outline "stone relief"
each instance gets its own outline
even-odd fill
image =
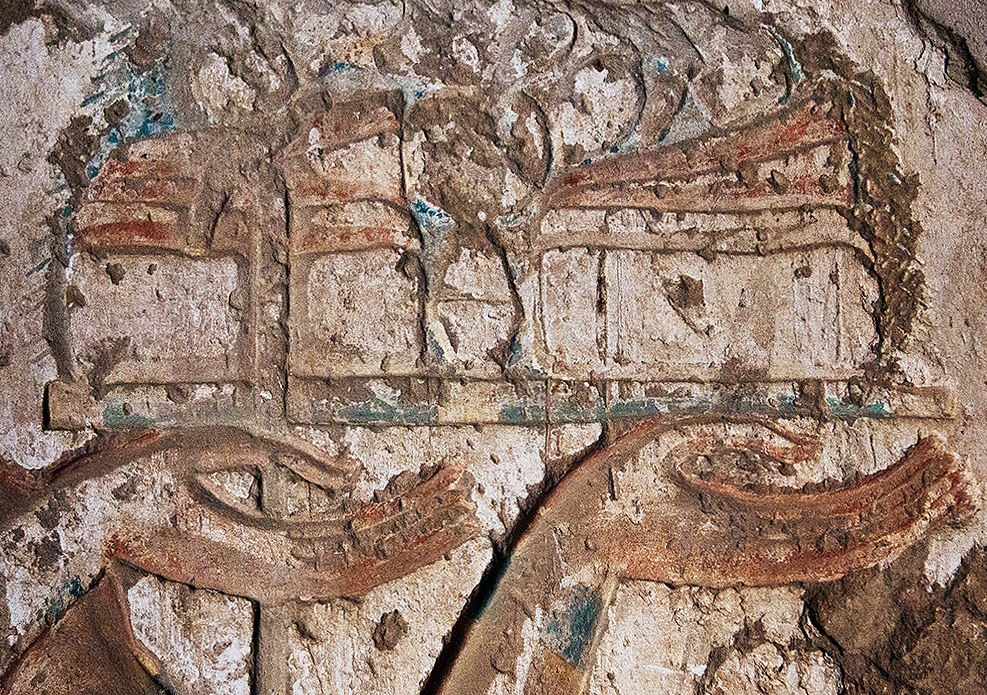
[[[971,399],[955,379],[915,376],[934,279],[923,268],[920,176],[902,159],[892,94],[902,88],[850,55],[840,27],[813,25],[816,11],[796,6],[727,8],[696,1],[661,3],[383,2],[322,7],[230,2],[135,9],[120,1],[89,8],[25,5],[4,36],[55,35],[47,49],[82,43],[102,52],[91,88],[74,101],[44,156],[61,187],[47,191],[49,257],[31,273],[48,370],[32,383],[40,450],[58,451],[41,466],[24,466],[14,446],[0,474],[0,562],[7,607],[0,614],[0,692],[285,693],[939,692],[985,660],[982,648],[953,663],[943,613],[968,637],[987,630],[982,551],[962,549],[945,584],[922,584],[935,539],[945,543],[980,529],[983,465],[973,452]],[[931,18],[912,6],[925,50],[946,57],[958,50],[929,39]]]

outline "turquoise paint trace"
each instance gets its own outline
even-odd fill
[[[449,213],[437,206],[418,196],[410,205],[410,209],[421,230],[433,236],[439,236],[451,232],[455,226],[455,222]]]
[[[546,408],[542,405],[503,405],[498,414],[500,424],[513,425],[544,424],[546,420]]]
[[[567,605],[564,609],[553,612],[544,629],[545,638],[550,647],[572,665],[583,668],[585,659],[594,641],[595,633],[603,608],[603,603],[598,593],[582,585],[577,585],[570,592]]]
[[[98,150],[86,166],[87,177],[91,180],[97,177],[113,149],[122,142],[149,139],[175,130],[177,110],[168,90],[165,57],[159,58],[149,70],[143,73],[134,73],[122,52],[113,60],[108,59],[110,65],[97,80],[102,88],[82,102],[84,106],[97,105],[105,108],[120,99],[127,101],[130,110],[117,127],[101,136]]]
[[[81,597],[86,591],[78,577],[71,576],[59,584],[52,595],[45,598],[41,622],[51,627],[64,615],[72,603]]]
[[[441,346],[435,338],[434,333],[430,328],[426,333],[427,341],[430,350],[437,361],[441,363],[445,361],[445,352]]]
[[[426,425],[435,423],[438,418],[437,406],[416,407],[409,405],[394,405],[376,398],[360,403],[354,403],[338,408],[336,415],[347,423],[360,424]]]
[[[712,413],[757,415],[770,418],[795,416],[806,409],[799,407],[793,395],[738,394],[724,393],[658,396],[638,399],[618,400],[607,403],[599,396],[591,406],[581,406],[569,395],[548,407],[543,392],[530,399],[501,404],[497,421],[510,425],[541,425],[548,421],[554,424],[654,419],[664,416],[672,417],[691,414]],[[826,400],[830,416],[845,420],[864,418],[882,419],[892,417],[893,413],[881,398],[859,407],[831,397]]]
[[[112,427],[154,427],[155,421],[146,416],[132,413],[128,416],[124,412],[122,403],[114,402],[107,402],[104,407],[103,417],[105,426]]]
[[[778,103],[784,105],[788,103],[792,95],[792,88],[802,82],[804,78],[804,73],[801,65],[795,56],[793,47],[788,41],[777,32],[772,29],[771,33],[781,48],[787,60],[793,83],[789,85],[784,95],[778,98]]]
[[[835,417],[847,419],[852,419],[860,417],[878,419],[891,417],[892,413],[883,400],[877,398],[874,402],[859,406],[845,402],[838,398],[830,397],[825,400],[831,412]]]
[[[348,62],[342,61],[338,61],[323,68],[321,72],[326,75],[337,75],[343,73],[354,71],[361,71],[365,69]]]

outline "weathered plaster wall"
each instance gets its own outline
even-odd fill
[[[58,688],[70,643],[100,633],[98,615],[121,630],[106,643],[140,662],[113,682],[120,692],[247,693],[587,692],[592,693],[980,693],[987,661],[987,566],[984,559],[987,413],[987,131],[982,8],[935,2],[740,0],[734,3],[310,2],[15,2],[0,11],[0,595],[0,692]],[[676,497],[682,479],[661,475],[684,449],[698,456],[697,486],[726,477],[757,496],[773,485],[812,496],[830,479],[848,481],[851,513],[808,512],[783,529],[702,497]],[[863,477],[902,462],[919,473],[887,494],[904,517],[885,518]],[[580,516],[597,498],[572,489],[598,463],[608,486],[599,515]],[[679,423],[614,463],[640,421]],[[620,564],[636,551],[682,565],[649,572]],[[620,543],[598,530],[605,515],[630,524]],[[770,575],[772,552],[803,562]],[[845,558],[873,537],[877,548],[866,562]],[[544,537],[563,568],[538,564]],[[505,616],[515,621],[488,641],[485,624]],[[789,452],[803,437],[819,442],[811,457]],[[722,424],[687,420],[709,414],[733,418]],[[908,449],[923,437],[937,453]]]

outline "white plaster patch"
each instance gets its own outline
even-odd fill
[[[633,581],[620,585],[608,613],[608,626],[601,640],[588,691],[591,695],[619,692],[623,695],[662,693],[670,695],[693,695],[697,680],[705,674],[712,649],[732,644],[735,635],[746,623],[760,620],[765,627],[767,639],[787,644],[790,637],[800,633],[799,620],[802,612],[801,589],[787,587],[756,589],[747,588],[718,590],[690,587],[673,588],[663,584]],[[806,667],[795,671],[797,682],[803,670],[806,674],[805,681],[822,682],[813,671],[814,657],[809,655]],[[782,659],[773,644],[766,643],[774,663]],[[741,689],[723,693],[758,692]]]
[[[500,259],[477,250],[462,248],[456,261],[450,264],[443,281],[450,287],[465,295],[475,299],[501,301],[510,300],[510,292],[504,267]]]
[[[453,41],[452,47],[453,53],[457,60],[466,65],[474,72],[479,73],[480,69],[479,55],[475,45],[464,37],[456,37]]]
[[[47,44],[45,22],[32,18],[11,26],[0,39],[0,94],[4,95],[5,106],[0,111],[0,203],[0,238],[9,245],[10,257],[0,257],[3,279],[0,283],[0,340],[13,347],[10,365],[2,371],[5,388],[0,389],[0,454],[27,468],[37,469],[54,461],[64,450],[79,446],[85,440],[65,433],[44,431],[40,421],[44,384],[57,376],[54,361],[43,337],[43,303],[51,237],[45,218],[66,203],[69,195],[58,169],[45,160],[71,118],[95,110],[81,107],[109,56],[121,47],[108,37],[121,26],[107,19],[107,31],[88,41]]]
[[[72,278],[86,299],[86,305],[73,310],[71,325],[72,339],[77,355],[84,360],[98,359],[98,354],[112,349],[111,342],[119,346],[106,382],[202,382],[232,380],[239,374],[240,313],[231,306],[239,281],[239,269],[234,261],[227,259],[189,259],[168,255],[127,255],[111,256],[98,262],[85,254],[77,256]],[[117,264],[125,272],[118,284],[113,284],[107,268]],[[158,266],[153,276],[146,272],[150,261]]]
[[[303,620],[307,637],[293,630],[290,639],[290,692],[294,695],[310,695],[314,693],[346,693],[350,695],[406,695],[419,692],[451,629],[492,556],[490,541],[481,537],[470,541],[449,553],[446,557],[403,578],[378,587],[355,603],[341,599],[314,605]],[[399,639],[393,650],[380,650],[374,644],[373,631],[383,615],[397,609],[408,625],[408,634]]]
[[[346,20],[350,22],[356,33],[362,37],[381,34],[394,27],[401,18],[403,9],[401,3],[390,0],[385,2],[375,3],[358,3],[349,8],[345,15]]]
[[[404,471],[418,472],[423,465],[441,464],[462,466],[473,475],[477,483],[472,499],[477,505],[477,515],[484,529],[501,535],[510,530],[519,513],[518,501],[528,496],[528,487],[535,485],[545,476],[542,455],[544,432],[534,428],[488,425],[481,428],[465,427],[390,427],[379,431],[358,427],[347,428],[342,442],[345,452],[363,467],[364,474],[356,484],[353,497],[360,500],[370,500],[375,490],[383,489],[392,477]]]
[[[220,123],[230,119],[227,112],[230,107],[242,110],[250,110],[257,92],[238,76],[231,74],[225,60],[215,53],[210,53],[198,71],[192,76],[192,89],[195,99],[205,111],[210,123]]]
[[[250,691],[250,675],[254,612],[253,604],[247,600],[145,576],[127,591],[134,634],[161,661],[163,680],[174,684],[186,695],[210,695],[221,693],[232,695],[248,695]]]
[[[477,485],[472,496],[477,506],[477,515],[484,529],[500,537],[511,529],[519,514],[519,500],[527,498],[529,486],[534,486],[544,478],[544,466],[541,456],[544,439],[543,433],[533,428],[498,426],[485,426],[479,430],[467,427],[438,428],[433,432],[432,439],[436,460],[449,460],[461,462],[476,479]]]
[[[987,485],[982,481],[975,481],[976,497],[979,501],[980,507],[975,517],[967,522],[960,530],[947,528],[934,531],[931,535],[929,553],[924,565],[924,575],[931,585],[948,586],[955,576],[964,558],[975,545],[983,545],[987,539],[987,505],[983,504],[987,497]]]
[[[488,11],[490,17],[499,30],[503,30],[508,23],[515,15],[515,7],[512,0],[499,0],[492,5]]]

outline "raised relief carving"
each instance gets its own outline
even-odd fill
[[[280,613],[295,600],[317,601],[342,596],[356,599],[380,584],[403,576],[441,557],[479,532],[470,496],[473,479],[455,464],[435,467],[425,463],[418,472],[399,474],[369,502],[357,503],[351,496],[352,469],[297,439],[260,437],[238,429],[216,427],[145,432],[106,441],[90,452],[70,458],[20,486],[20,494],[7,500],[3,511],[6,526],[45,500],[58,499],[64,490],[102,482],[121,465],[138,470],[130,474],[154,476],[141,484],[159,488],[139,495],[128,482],[112,490],[115,503],[100,520],[97,534],[86,540],[101,547],[102,562],[118,562],[166,579],[249,599],[261,605],[261,621],[269,611]],[[70,664],[60,657],[30,656],[45,662],[52,683],[71,684],[76,676]],[[45,638],[34,650],[71,650],[71,639],[81,639],[74,625]],[[30,692],[30,679],[39,667],[31,665],[12,672],[3,692]],[[286,653],[270,654],[269,668],[283,672]],[[129,643],[136,643],[128,628],[109,628]],[[85,614],[91,602],[87,599],[69,615]],[[283,619],[274,627],[287,628]],[[98,672],[85,677],[99,680]]]
[[[218,127],[220,109],[208,109],[211,126],[121,144],[79,195],[51,342],[62,360],[46,395],[49,428],[100,433],[87,447],[39,473],[9,474],[0,489],[2,528],[12,528],[48,505],[101,503],[90,539],[99,557],[78,573],[98,577],[48,632],[35,616],[19,627],[0,692],[115,687],[117,692],[153,692],[163,678],[158,660],[133,633],[126,598],[140,572],[256,602],[253,689],[266,694],[287,688],[287,636],[303,605],[341,597],[354,599],[438,560],[482,533],[475,480],[456,457],[420,461],[366,500],[356,494],[359,464],[304,441],[348,428],[510,426],[550,436],[564,425],[600,425],[601,441],[537,494],[479,611],[469,607],[427,687],[442,693],[584,693],[619,583],[634,580],[718,588],[829,581],[892,560],[929,530],[966,519],[978,505],[974,483],[946,442],[959,417],[948,389],[911,386],[896,367],[922,292],[909,207],[916,191],[894,157],[879,83],[867,94],[847,60],[805,70],[769,18],[749,28],[698,3],[664,7],[613,6],[557,12],[525,6],[497,22],[484,18],[490,41],[476,41],[412,3],[398,26],[427,37],[434,60],[408,65],[409,34],[365,37],[342,47],[355,62],[330,64],[281,111],[272,108],[270,136]],[[378,650],[391,650],[409,626],[386,612],[373,636]],[[107,645],[106,655],[69,665],[71,645],[87,639]]]
[[[968,516],[976,507],[972,481],[937,437],[923,438],[889,469],[841,483],[825,479],[796,487],[793,483],[817,462],[825,446],[818,438],[796,433],[767,421],[743,417],[687,416],[642,424],[579,464],[545,499],[535,519],[517,543],[491,597],[468,632],[439,691],[447,695],[517,689],[526,693],[584,693],[594,662],[594,651],[605,627],[608,607],[621,580],[636,579],[718,588],[734,586],[771,586],[802,581],[828,581],[874,564],[890,561],[929,529]]]

